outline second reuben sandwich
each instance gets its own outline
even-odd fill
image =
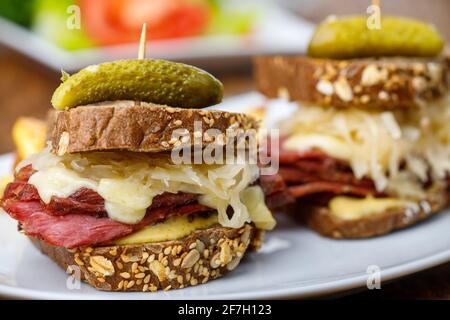
[[[46,149],[22,161],[16,168],[14,181],[7,186],[2,201],[2,208],[19,223],[20,230],[31,239],[40,250],[65,269],[78,267],[83,280],[98,289],[112,291],[150,291],[174,289],[205,283],[235,268],[249,249],[255,249],[261,244],[263,231],[274,227],[275,222],[265,203],[264,193],[259,185],[259,170],[257,164],[246,161],[218,164],[175,162],[172,153],[183,146],[183,151],[206,148],[222,135],[221,143],[226,145],[228,140],[222,136],[231,135],[237,131],[258,129],[256,121],[249,116],[221,111],[199,109],[220,102],[222,95],[222,84],[208,73],[190,66],[161,60],[126,60],[90,66],[71,76],[65,75],[62,83],[53,96],[52,103],[56,110],[49,121],[49,143]],[[207,130],[214,129],[220,135],[212,136]],[[175,130],[182,130],[184,135],[174,136]]]
[[[319,26],[311,41],[308,56],[266,56],[255,59],[255,74],[259,90],[270,98],[286,97],[298,104],[297,112],[281,124],[280,174],[286,182],[289,194],[297,199],[299,214],[309,226],[324,235],[336,238],[359,238],[379,235],[411,225],[440,211],[446,204],[447,176],[450,170],[450,131],[449,64],[442,55],[443,40],[433,27],[420,22],[404,18],[386,17],[381,19],[381,29],[368,30],[365,17],[330,18]]]

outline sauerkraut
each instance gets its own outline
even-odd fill
[[[373,180],[378,191],[387,191],[400,196],[417,198],[424,196],[423,183],[431,180],[436,181],[445,178],[450,171],[450,96],[447,96],[433,103],[429,103],[422,108],[391,111],[383,111],[355,109],[340,109],[307,105],[300,105],[294,116],[283,122],[280,126],[282,133],[288,137],[284,144],[284,148],[291,150],[301,150],[313,148],[318,148],[330,155],[348,161],[356,178],[369,177]],[[312,137],[305,143],[306,137]]]
[[[115,220],[131,224],[139,222],[144,216],[146,210],[151,204],[154,197],[165,192],[177,193],[182,192],[198,194],[200,203],[217,210],[219,223],[223,226],[237,228],[252,220],[246,207],[241,200],[241,192],[257,180],[259,176],[259,170],[257,164],[250,164],[239,161],[233,164],[215,165],[205,165],[187,164],[175,165],[171,163],[169,157],[147,155],[123,152],[100,152],[81,154],[67,154],[63,156],[58,156],[51,153],[48,146],[44,151],[32,156],[18,165],[17,170],[31,163],[37,172],[31,176],[29,183],[35,185],[43,201],[48,203],[52,196],[67,197],[81,187],[87,187],[99,193],[105,200],[105,207],[110,217]],[[227,211],[231,205],[233,214],[228,218]]]

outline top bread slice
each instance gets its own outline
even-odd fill
[[[206,131],[214,128],[224,134],[229,130],[239,130],[258,129],[258,121],[247,115],[216,110],[174,108],[166,106],[142,102],[138,104],[133,101],[116,101],[77,107],[63,111],[56,111],[47,118],[50,127],[48,137],[52,145],[52,151],[58,154],[92,151],[113,151],[150,152],[154,153],[169,151],[180,145],[173,139],[172,134],[177,129],[188,130],[190,138],[190,145],[201,141],[204,146],[212,142],[212,138]]]
[[[328,59],[317,59],[304,56],[262,56],[254,59],[255,78],[258,88],[262,93],[271,98],[286,96],[293,101],[300,101],[325,106],[348,108],[352,107],[361,108],[377,108],[384,109],[407,108],[421,106],[426,102],[440,97],[447,93],[449,86],[449,61],[445,56],[432,59],[396,58],[336,60]]]

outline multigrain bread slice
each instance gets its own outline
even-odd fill
[[[316,206],[309,204],[303,204],[295,208],[290,208],[290,210],[301,210],[295,213],[297,217],[310,228],[324,236],[339,239],[367,238],[386,234],[392,231],[410,226],[430,217],[438,213],[448,205],[448,194],[444,192],[430,194],[427,200],[419,202],[416,210],[401,208],[390,209],[376,214],[368,215],[359,219],[343,219],[333,214],[328,207],[320,206]]]
[[[53,151],[59,154],[89,151],[99,151],[118,150],[136,152],[160,152],[169,151],[177,146],[172,136],[174,130],[188,129],[191,143],[201,138],[202,144],[205,145],[212,142],[212,137],[206,133],[207,129],[215,129],[224,134],[229,130],[245,130],[258,128],[258,121],[248,115],[215,110],[174,108],[166,106],[142,102],[138,105],[133,101],[116,101],[78,107],[64,111],[57,111],[48,118],[53,125],[50,134]],[[198,131],[199,126],[202,131]]]
[[[174,289],[178,289],[203,283],[221,276],[237,267],[246,252],[258,248],[262,243],[264,232],[256,229],[253,225],[247,224],[238,229],[226,228],[218,225],[202,230],[198,230],[182,239],[157,243],[95,247],[85,247],[70,249],[54,246],[36,238],[31,238],[34,245],[66,271],[69,272],[75,268],[79,268],[81,279],[99,290],[110,291],[138,291],[142,292]]]
[[[347,108],[351,107],[362,108],[375,108],[388,109],[417,107],[427,101],[441,97],[449,90],[449,63],[445,57],[430,59],[387,58],[381,59],[356,59],[346,60],[316,59],[304,56],[262,56],[254,59],[254,73],[257,87],[262,93],[271,98],[282,96],[287,96],[293,101],[299,101],[327,106]]]

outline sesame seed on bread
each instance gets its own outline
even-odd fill
[[[287,96],[293,101],[300,101],[325,106],[348,108],[352,107],[389,109],[417,107],[427,101],[441,97],[449,91],[449,64],[445,57],[441,57],[429,59],[409,58],[355,59],[346,60],[318,59],[303,56],[261,56],[254,59],[255,80],[258,88],[262,93],[271,98],[282,96]]]
[[[66,271],[75,268],[80,268],[81,279],[97,289],[105,291],[138,291],[142,292],[162,290],[177,289],[204,283],[221,276],[237,267],[242,258],[247,251],[257,248],[262,242],[263,232],[256,229],[252,224],[247,224],[237,229],[223,227],[218,225],[202,230],[197,230],[182,239],[157,243],[150,243],[131,245],[119,245],[92,247],[83,247],[72,249],[54,246],[36,238],[31,238],[34,245]]]
[[[178,146],[171,136],[175,129],[188,129],[191,143],[201,138],[204,145],[212,142],[211,137],[204,133],[209,129],[215,129],[224,134],[229,130],[245,130],[258,128],[258,121],[248,115],[215,110],[174,108],[167,106],[142,102],[138,105],[133,101],[116,101],[78,107],[63,111],[54,111],[54,115],[49,117],[50,121],[49,137],[54,152],[59,154],[92,151],[101,151],[118,150],[136,152],[160,152],[169,151]],[[195,132],[194,121],[201,125],[202,132]]]

